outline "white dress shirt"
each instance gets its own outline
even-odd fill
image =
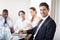
[[[8,23],[9,27],[12,27],[13,26],[13,22],[11,18],[9,17],[7,17],[7,25]],[[5,20],[1,15],[0,18],[0,27],[4,27],[5,25],[4,24]]]
[[[0,40],[11,40],[12,38],[11,32],[10,31],[8,27],[0,27]]]
[[[34,18],[33,22],[29,21],[29,23],[33,28],[37,26],[37,25],[40,20],[38,18]]]
[[[37,25],[40,20],[37,19],[39,18],[34,18],[33,22],[31,24],[33,27],[33,29],[36,25],[37,27]]]
[[[17,34],[19,30],[23,29],[24,30],[28,30],[30,28],[26,26],[28,22],[28,20],[21,21],[23,20],[19,19],[14,26],[14,29]]]
[[[47,17],[42,17],[43,20],[46,20],[49,15],[45,16]]]

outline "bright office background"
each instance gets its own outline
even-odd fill
[[[19,19],[18,12],[19,12],[19,10],[24,10],[26,12],[26,16],[28,19],[32,18],[30,17],[31,15],[29,14],[29,7],[31,7],[32,6],[35,7],[37,9],[37,15],[40,16],[39,5],[41,2],[45,2],[49,4],[49,7],[50,7],[50,12],[49,13],[51,17],[54,19],[57,25],[56,33],[55,33],[54,40],[60,40],[60,18],[59,17],[60,17],[60,11],[59,10],[60,10],[60,5],[59,4],[60,4],[60,0],[0,0],[0,14],[2,14],[2,11],[3,9],[8,9],[9,12],[9,15],[13,20],[14,23],[17,21],[17,19]],[[51,14],[50,13],[51,13]]]

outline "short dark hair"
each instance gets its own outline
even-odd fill
[[[20,10],[18,14],[20,17],[20,12],[23,12],[21,13],[25,14],[25,11],[21,10],[21,11]]]
[[[43,3],[40,3],[39,7],[44,6],[49,10],[49,5],[45,2],[41,2]]]
[[[2,11],[8,13],[8,11],[9,10],[5,9]]]

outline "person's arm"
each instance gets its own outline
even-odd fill
[[[51,21],[49,25],[47,27],[45,36],[44,40],[53,40],[54,35],[56,30],[56,25],[54,21]]]
[[[29,40],[32,35],[33,34],[27,34],[29,35],[24,38],[25,40]]]
[[[8,20],[7,24],[10,29],[11,33],[14,33],[13,21],[12,19],[8,17],[8,18],[7,22]]]
[[[35,28],[27,30],[19,30],[18,34],[19,33],[26,34],[34,34],[34,30],[35,30],[37,26]]]
[[[31,30],[19,30],[18,34],[22,33],[23,34],[32,34],[33,29],[29,29]]]
[[[28,30],[27,31],[28,34],[32,34],[34,29],[35,28]]]
[[[27,30],[27,33],[30,34],[34,34],[34,30],[35,31],[37,27],[36,25],[33,29]]]
[[[18,21],[17,21],[14,26],[13,29],[14,29],[14,33],[18,33],[19,29],[17,28],[19,28],[18,23]]]

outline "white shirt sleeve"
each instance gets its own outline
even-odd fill
[[[13,27],[13,20],[10,18],[8,18],[7,21],[9,27]]]
[[[0,26],[1,28],[4,24],[4,18],[3,20],[2,16],[0,16]]]
[[[14,29],[15,33],[18,33],[18,20],[14,26]]]

